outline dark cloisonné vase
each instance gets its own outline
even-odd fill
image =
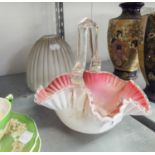
[[[125,80],[133,79],[136,78],[137,74],[136,74],[139,67],[138,54],[138,52],[144,52],[142,51],[138,51],[142,49],[144,42],[144,30],[143,26],[146,21],[144,20],[143,19],[140,13],[140,10],[144,3],[138,2],[127,2],[125,3],[121,3],[119,6],[123,9],[122,13],[119,17],[111,19],[109,22],[108,35],[108,45],[110,57],[112,62],[114,66],[114,74]]]
[[[146,88],[144,90],[148,97],[151,101],[155,102],[155,13],[154,13],[144,16],[144,18],[147,17],[147,22],[145,32],[144,52],[139,54],[139,57],[140,67],[146,82]]]

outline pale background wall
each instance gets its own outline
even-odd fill
[[[18,73],[26,71],[26,64],[29,52],[32,46],[38,38],[39,39],[42,35],[48,34],[56,33],[55,20],[55,14],[54,3],[32,3],[26,2],[28,3],[0,3],[0,37],[1,35],[0,44],[0,76],[3,75]],[[109,56],[107,46],[107,32],[108,22],[110,18],[117,17],[121,13],[121,9],[118,6],[119,3],[114,3],[64,3],[64,9],[65,31],[66,41],[70,44],[72,49],[74,53],[76,52],[77,30],[77,26],[80,20],[84,17],[91,17],[91,4],[92,6],[92,17],[94,21],[98,24],[100,29],[99,32],[99,51],[103,61],[109,59]],[[155,7],[155,3],[145,3],[145,7]]]
[[[26,67],[26,62],[28,55],[33,43],[41,36],[45,34],[51,33],[53,24],[52,26],[53,20],[52,22],[51,7],[52,7],[50,3],[0,3],[0,75],[4,75],[9,74],[24,72]]]
[[[116,17],[121,13],[121,9],[118,7],[119,3],[113,3],[115,2],[111,3],[92,3],[92,19],[98,24],[99,28],[99,36],[98,40],[99,42],[99,51],[101,56],[103,60],[109,59],[109,56],[107,46],[107,34],[108,22],[110,18]],[[77,26],[80,21],[83,17],[91,17],[91,3],[65,3],[64,5],[65,13],[64,11],[65,19],[65,27],[66,39],[70,44],[74,52],[76,52],[77,36]]]

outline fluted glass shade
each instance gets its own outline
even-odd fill
[[[70,72],[73,66],[74,60],[72,52],[70,47],[65,40],[61,39],[62,38],[56,35],[47,35],[42,37],[41,37],[33,46],[28,59],[27,70],[27,84],[29,88],[33,91],[35,91],[40,85],[45,86],[47,86],[50,81],[57,76],[63,73]]]

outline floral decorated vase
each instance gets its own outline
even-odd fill
[[[142,49],[144,43],[143,40],[144,35],[144,30],[143,25],[145,24],[146,20],[142,18],[141,14],[140,13],[140,9],[144,4],[145,3],[137,2],[124,2],[126,3],[121,3],[119,6],[123,9],[122,13],[119,17],[111,19],[109,22],[108,35],[108,45],[110,57],[112,62],[114,66],[114,74],[125,80],[133,79],[136,78],[137,74],[136,74],[139,67],[138,54],[138,52],[143,52]]]
[[[146,28],[145,29],[144,52],[140,53],[139,56],[140,67],[146,82],[146,88],[144,90],[148,97],[151,101],[155,102],[155,13],[151,13],[149,14],[144,16],[144,18],[147,18]]]

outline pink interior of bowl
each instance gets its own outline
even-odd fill
[[[97,73],[95,72],[85,71],[83,75],[83,79],[86,87],[90,92],[93,98],[93,103],[92,101],[90,107],[101,115],[104,116],[109,116],[113,117],[114,116],[118,113],[120,112],[120,108],[122,107],[124,98],[125,99],[132,99],[138,106],[143,108],[147,111],[149,111],[149,103],[143,92],[131,81],[126,81],[119,78],[111,73],[105,72]],[[41,104],[50,96],[55,93],[68,87],[72,87],[73,85],[71,81],[71,74],[65,74],[56,78],[45,88],[39,88],[35,96],[35,102]]]
[[[93,96],[94,102],[93,102],[95,110],[103,116],[112,116],[116,115],[117,112],[118,114],[123,103],[123,99],[133,99],[133,101],[142,107],[148,111],[149,109],[149,104],[147,99],[144,94],[132,81],[128,81],[122,80],[116,76],[110,73],[106,72],[98,73],[86,71],[87,72],[84,72],[83,76],[86,87],[90,90]]]
[[[2,98],[0,98],[0,122],[2,120],[7,113],[9,111],[10,107],[6,100]]]
[[[72,85],[71,78],[71,74],[67,73],[69,74],[64,74],[57,77],[52,81],[49,84],[46,88],[41,87],[37,89],[37,92],[36,92],[34,101],[39,104],[42,104],[48,97],[57,92]]]
[[[121,98],[121,94],[127,83],[126,81],[118,79],[118,78],[114,76],[113,77],[111,73],[106,73],[102,74],[86,72],[84,74],[84,79],[86,86],[91,92],[93,96],[95,106],[94,106],[96,111],[100,113],[103,116],[108,116],[115,115],[115,113],[119,112],[119,109],[122,104]]]

